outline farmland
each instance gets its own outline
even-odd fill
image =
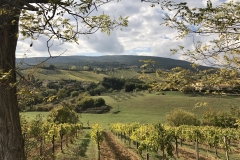
[[[103,74],[97,74],[93,72],[85,71],[80,71],[64,70],[60,69],[52,70],[38,68],[34,68],[32,69],[21,70],[21,73],[24,75],[28,75],[28,74],[32,75],[38,79],[44,80],[48,80],[54,81],[62,79],[68,80],[71,79],[71,80],[84,81],[97,82],[102,81],[103,77],[107,76]]]
[[[108,129],[110,123],[115,123],[119,122],[124,123],[131,123],[135,122],[146,123],[165,122],[165,115],[175,108],[180,108],[195,113],[200,119],[204,112],[209,110],[211,108],[218,110],[228,110],[232,106],[237,106],[240,102],[240,98],[230,97],[219,97],[192,95],[184,95],[183,93],[175,92],[168,92],[146,93],[140,93],[129,93],[107,94],[103,96],[95,96],[97,97],[101,97],[105,100],[107,105],[112,106],[110,113],[104,114],[81,114],[80,122],[81,120],[86,126],[86,122],[97,122],[103,125],[104,129]],[[36,114],[40,113],[46,116],[48,112],[28,112],[24,113],[21,113],[27,115],[30,119],[34,118]],[[207,102],[209,106],[194,109],[197,102]],[[163,93],[166,95],[161,95]]]
[[[132,79],[139,79],[137,78],[141,75],[135,71],[131,69],[120,69],[122,70],[117,69],[113,71],[110,71],[106,72],[106,76],[107,75],[111,77],[119,78]]]
[[[232,108],[238,108],[240,100],[237,96],[224,96],[200,93],[190,93],[186,94],[175,91],[154,91],[137,89],[126,93],[123,88],[119,89],[110,89],[114,83],[110,81],[110,87],[99,93],[91,96],[94,99],[103,98],[106,104],[112,108],[108,113],[102,114],[78,113],[79,120],[83,125],[84,128],[81,132],[81,137],[74,140],[73,139],[71,144],[64,148],[64,153],[56,152],[55,156],[59,159],[78,159],[79,157],[82,159],[97,159],[97,148],[95,143],[90,137],[90,127],[97,122],[103,127],[103,136],[105,139],[102,143],[101,149],[102,147],[102,158],[110,158],[114,159],[119,156],[119,153],[125,154],[131,157],[136,157],[137,150],[135,144],[128,145],[123,141],[120,140],[109,131],[110,124],[115,123],[129,124],[133,123],[146,124],[155,124],[159,122],[167,126],[166,119],[166,115],[176,108],[180,108],[195,114],[201,122],[203,119],[203,114],[212,110],[219,111],[228,111]],[[118,79],[120,82],[124,80],[129,80],[129,85],[141,75],[138,70],[134,69],[118,68],[103,70],[97,73],[96,70],[91,70],[87,71],[81,70],[64,69],[55,67],[57,68],[51,69],[37,68],[21,70],[21,75],[33,75],[35,79],[38,79],[46,84],[52,81],[58,88],[44,89],[41,93],[44,99],[45,91],[62,96],[62,98],[48,104],[45,101],[37,105],[45,106],[49,105],[54,107],[62,104],[63,101],[68,103],[75,108],[78,104],[78,93],[81,98],[81,94],[76,87],[72,87],[67,88],[64,80],[73,80],[73,82],[94,82],[96,88],[92,88],[92,92],[81,87],[81,92],[95,93],[99,88],[99,90],[105,87],[102,82],[105,78],[103,77],[112,77]],[[195,159],[194,149],[191,142],[186,141],[180,149],[178,159]],[[22,112],[21,115],[24,115],[29,122],[35,119],[36,115],[41,114],[45,121],[49,112]],[[207,159],[206,156],[211,157],[215,157],[212,149],[206,149],[206,144],[200,144],[200,158]],[[239,157],[236,151],[240,148],[237,143],[233,142],[234,147],[230,155],[231,159],[238,159]],[[151,152],[151,153],[144,152],[143,156],[149,155],[152,160],[161,159],[160,153]],[[219,148],[219,156],[224,159],[224,148]],[[156,79],[155,73],[148,73],[145,75]],[[104,150],[113,150],[112,146],[118,146],[116,150],[109,153]],[[71,93],[77,93],[76,97],[69,93],[71,88]],[[204,102],[204,105],[196,105],[196,104]]]
[[[210,107],[219,110],[228,110],[232,106],[238,106],[240,99],[236,97],[216,97],[212,96],[188,95],[183,94],[179,92],[158,92],[148,93],[144,92],[130,93],[120,93],[114,94],[107,94],[100,97],[105,98],[106,104],[112,106],[111,112],[104,114],[79,114],[80,120],[84,126],[92,125],[95,121],[102,125],[105,131],[108,131],[110,123],[123,123],[127,124],[136,122],[143,123],[148,123],[165,122],[165,115],[175,108],[182,108],[186,110],[190,111],[194,113],[201,119],[202,115],[205,111],[208,111]],[[87,148],[85,157],[92,157],[94,160],[94,155],[89,153],[96,152],[94,143],[90,140],[86,147]],[[43,114],[45,118],[48,113],[46,112],[27,112],[21,114],[26,116],[30,120],[34,119],[36,114]],[[207,102],[208,106],[197,108],[194,109],[196,102]],[[83,137],[79,142],[77,141],[75,145],[77,148],[77,143],[81,143],[85,139],[89,132],[88,130],[83,132]],[[186,143],[186,147],[182,148],[188,154],[193,154],[192,156],[194,157],[194,153],[187,152],[193,150],[188,147],[189,143]],[[152,158],[158,156],[155,154],[151,154]],[[236,158],[236,155],[231,155],[232,159]],[[204,153],[205,155],[205,151],[200,151],[200,155]],[[136,151],[132,145],[131,147],[135,153]],[[221,156],[225,155],[221,152],[219,152]],[[212,156],[209,152],[207,156]],[[67,156],[62,154],[59,156]],[[119,143],[122,144],[121,140]]]

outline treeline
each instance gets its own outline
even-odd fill
[[[91,96],[96,96],[100,95],[104,93],[110,93],[115,92],[120,90],[124,90],[126,92],[131,92],[135,90],[145,90],[149,88],[149,85],[137,79],[125,79],[121,78],[105,77],[102,82],[97,83],[91,82],[81,82],[74,80],[63,80],[65,79],[60,80],[50,81],[45,82],[35,78],[33,75],[28,75],[26,79],[20,80],[18,89],[18,93],[19,107],[20,111],[47,111],[51,110],[54,106],[59,104],[64,100],[70,100],[76,104],[76,112],[85,112],[89,108],[93,108],[105,106],[105,101],[103,105],[102,100],[99,100],[99,102],[95,102],[95,100],[87,100],[91,98],[83,98],[86,100],[83,102],[77,97],[82,97],[83,94]],[[106,111],[109,110],[109,107],[103,107],[104,112],[108,112]],[[93,111],[91,112],[102,113],[102,111]],[[100,103],[103,106],[99,106]]]
[[[124,89],[125,92],[130,92],[136,89],[139,90],[145,90],[149,88],[150,88],[150,86],[142,81],[138,79],[122,79],[111,77],[104,77],[102,84],[104,87],[110,89],[115,90],[119,90]]]

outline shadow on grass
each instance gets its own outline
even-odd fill
[[[84,138],[83,140],[82,138],[82,141],[79,147],[79,151],[78,155],[80,155],[82,157],[86,157],[87,155],[86,154],[87,148],[90,142],[90,134],[87,134]]]
[[[114,111],[113,114],[117,114],[121,111]]]

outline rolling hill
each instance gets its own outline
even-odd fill
[[[45,63],[50,65],[51,64],[63,69],[66,69],[71,67],[72,66],[77,66],[81,67],[87,65],[88,65],[94,68],[120,68],[122,67],[137,66],[139,67],[144,64],[138,61],[141,60],[146,60],[151,59],[160,63],[156,65],[156,68],[167,69],[171,69],[176,67],[180,67],[188,69],[191,69],[190,62],[185,61],[181,60],[177,60],[169,58],[145,56],[123,55],[114,55],[110,56],[100,56],[96,57],[90,56],[63,56],[55,58],[51,58]],[[27,68],[31,65],[37,64],[47,59],[45,58],[47,57],[37,57],[33,58],[27,58],[23,59],[17,58],[16,61],[19,65],[22,61],[23,62],[20,66],[20,68]],[[200,66],[199,69],[206,69],[210,67]]]

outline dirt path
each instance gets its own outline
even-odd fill
[[[101,159],[108,160],[141,160],[138,155],[129,149],[128,149],[125,147],[115,139],[114,135],[110,132],[103,132],[104,140],[101,145]]]

